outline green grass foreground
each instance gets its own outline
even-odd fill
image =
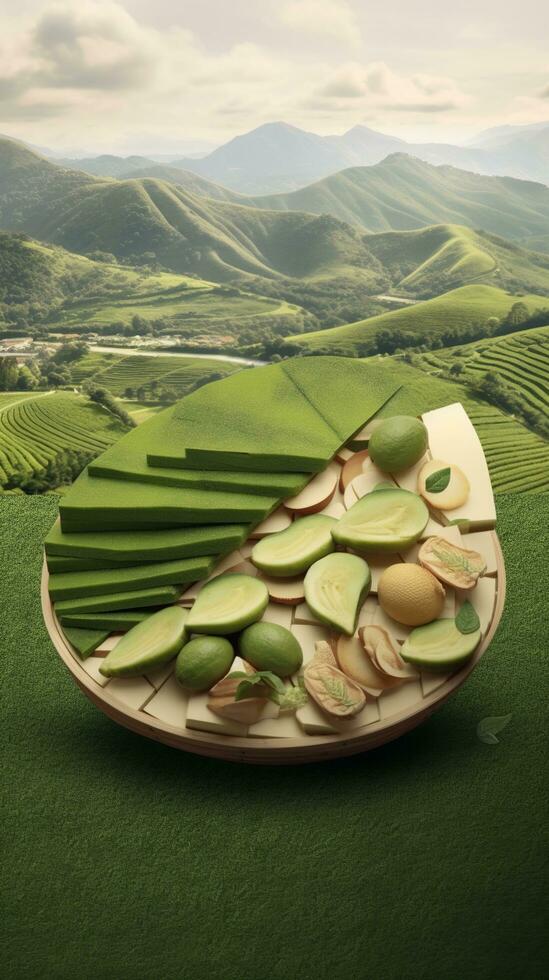
[[[4,685],[5,844],[4,976],[9,980],[30,980],[40,976],[57,980],[211,980],[363,980],[438,980],[539,977],[545,974],[542,925],[544,782],[547,754],[542,691],[547,672],[542,602],[547,593],[547,559],[540,532],[546,521],[548,497],[541,495],[499,495],[499,530],[507,562],[508,594],[504,616],[493,645],[465,687],[427,723],[396,743],[363,756],[306,767],[271,769],[232,765],[187,755],[128,733],[107,719],[78,691],[49,641],[41,619],[39,593],[42,538],[56,516],[54,497],[5,497],[0,503],[4,566],[2,578]],[[496,746],[481,743],[474,732],[482,717],[514,714]]]

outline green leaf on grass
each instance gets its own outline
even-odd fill
[[[508,725],[512,718],[512,714],[508,714],[503,716],[493,716],[482,719],[477,726],[477,735],[479,739],[486,744],[498,744],[499,740],[495,734],[500,732]]]
[[[426,480],[425,484],[426,490],[432,493],[439,493],[446,489],[450,481],[451,470],[450,467],[446,467],[432,473]]]
[[[458,630],[463,634],[467,634],[475,632],[480,629],[480,621],[477,613],[471,603],[467,600],[462,605],[455,619],[455,624]]]

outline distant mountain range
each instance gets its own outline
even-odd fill
[[[531,126],[499,127],[481,133],[475,142],[465,146],[440,143],[414,143],[380,133],[366,126],[357,125],[341,136],[320,136],[281,122],[266,124],[233,139],[199,159],[188,157],[170,162],[169,169],[184,169],[221,184],[231,190],[246,194],[267,194],[294,190],[318,179],[350,167],[375,165],[391,153],[407,153],[433,165],[449,165],[481,174],[507,176],[549,183],[549,122]],[[158,162],[144,157],[99,156],[95,158],[63,160],[57,162],[101,176],[127,177],[137,170],[142,173]]]

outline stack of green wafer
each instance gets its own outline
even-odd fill
[[[60,521],[46,538],[50,594],[61,622],[72,629],[122,629],[140,620],[146,610],[175,602],[183,589],[209,575],[219,558],[235,550],[284,499],[293,495],[330,462],[337,449],[369,420],[395,392],[395,386],[375,378],[364,363],[336,357],[307,357],[240,373],[203,387],[128,434],[89,466],[60,502]]]

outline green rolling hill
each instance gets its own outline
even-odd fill
[[[369,236],[367,240],[369,249],[382,265],[391,280],[393,289],[399,294],[428,298],[465,284],[480,282],[494,285],[512,292],[525,291],[549,295],[549,256],[530,251],[497,236],[456,225],[437,225],[415,231],[388,233]]]
[[[19,317],[58,333],[107,332],[113,323],[127,327],[135,315],[150,322],[162,322],[157,332],[228,335],[233,336],[250,324],[260,334],[262,325],[287,321],[289,326],[300,319],[302,311],[295,305],[234,289],[228,290],[212,282],[177,274],[149,271],[92,259],[66,251],[63,247],[42,244],[20,235],[0,233],[0,329],[9,332],[9,323],[18,323]]]
[[[274,279],[290,276],[313,278],[329,273],[334,279],[350,275],[358,281],[376,286],[377,264],[369,252],[360,231],[331,216],[289,212],[266,211],[194,195],[161,180],[148,179],[119,181],[99,178],[58,167],[11,140],[0,140],[0,228],[25,232],[41,240],[59,244],[72,251],[86,253],[101,250],[127,260],[155,259],[174,272],[191,273],[220,282],[251,277]]]
[[[247,202],[263,209],[308,211],[317,214],[328,213],[351,224],[358,224],[370,233],[410,230],[438,223],[459,224],[496,234],[536,249],[541,249],[546,241],[549,249],[549,187],[542,184],[505,177],[484,176],[449,166],[435,166],[402,153],[395,153],[373,166],[348,168],[293,192],[248,198]]]
[[[352,356],[374,353],[377,345],[376,340],[382,332],[405,338],[401,346],[406,346],[406,334],[413,347],[453,330],[462,330],[467,327],[483,326],[491,317],[503,318],[516,302],[517,298],[496,287],[481,284],[463,286],[432,299],[353,323],[329,329],[294,336],[287,339],[303,350],[332,352]],[[548,300],[542,296],[526,294],[519,298],[530,314],[549,306]]]

